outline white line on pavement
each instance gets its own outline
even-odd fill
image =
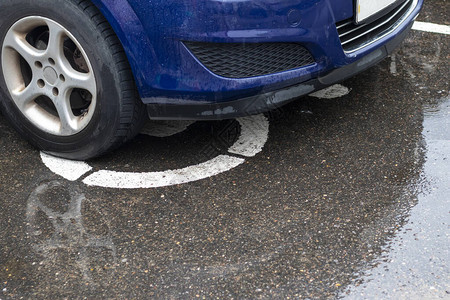
[[[309,94],[309,96],[310,96],[322,99],[332,99],[342,97],[350,93],[350,89],[340,84],[336,84],[331,86],[313,93]]]
[[[450,34],[450,26],[448,25],[444,25],[431,23],[415,21],[412,28],[414,30],[436,33],[445,34]]]
[[[220,155],[204,163],[203,163],[176,170],[170,170],[159,172],[148,172],[144,173],[128,172],[118,172],[106,170],[102,170],[95,173],[83,180],[84,184],[114,188],[152,188],[172,185],[181,184],[207,178],[229,170],[243,163],[246,160],[226,155]]]
[[[86,163],[81,161],[75,161],[54,157],[45,153],[41,152],[40,154],[41,158],[44,163],[52,172],[65,178],[70,181],[74,181],[78,179],[86,173],[92,170],[92,167]]]
[[[268,139],[269,129],[269,122],[263,114],[249,117],[244,117],[237,119],[241,126],[241,134],[239,138],[235,144],[228,149],[229,153],[236,154],[248,157],[254,157],[257,153],[261,152],[264,146]]]
[[[124,172],[105,170],[100,170],[90,175],[83,180],[84,184],[104,187],[117,188],[149,188],[180,184],[207,178],[232,169],[243,163],[245,159],[227,155],[220,155],[206,162],[180,169],[154,172]],[[241,128],[241,133],[239,138],[229,149],[230,153],[249,157],[253,157],[262,150],[268,138],[269,128],[269,122],[265,116],[261,114],[237,119]],[[41,157],[45,165],[53,172],[69,180],[74,181],[93,169],[87,163],[57,158],[41,153]],[[168,124],[158,123],[150,124],[149,131],[144,133],[152,135],[156,133],[160,137],[172,135],[187,128],[190,124],[182,122],[178,124]]]

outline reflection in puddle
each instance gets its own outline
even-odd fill
[[[29,236],[32,242],[32,248],[45,259],[38,264],[46,271],[55,270],[54,276],[71,274],[75,276],[81,275],[84,282],[95,287],[97,280],[105,280],[104,275],[111,275],[117,260],[116,248],[110,236],[110,228],[99,213],[90,207],[83,194],[75,190],[70,190],[57,180],[47,183],[43,183],[34,190],[28,199],[26,216]],[[77,271],[70,270],[73,266]]]
[[[432,108],[425,113],[423,135],[426,145],[426,158],[421,177],[426,179],[428,187],[417,195],[418,204],[410,210],[407,222],[403,227],[384,248],[383,255],[374,261],[375,267],[367,272],[355,285],[347,290],[349,299],[387,299],[409,298],[414,299],[447,298],[450,293],[450,285],[448,271],[448,261],[449,253],[448,248],[450,203],[448,198],[450,194],[450,132],[445,129],[450,128],[450,98],[446,98],[438,108]],[[358,282],[364,283],[358,286]],[[399,202],[404,202],[401,198]]]

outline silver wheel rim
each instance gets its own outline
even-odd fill
[[[24,116],[35,126],[45,132],[59,136],[69,136],[77,134],[87,127],[93,116],[97,101],[97,88],[93,69],[87,56],[80,44],[68,30],[56,22],[47,18],[35,16],[30,16],[17,21],[8,31],[5,37],[2,48],[2,70],[8,90],[15,104]]]

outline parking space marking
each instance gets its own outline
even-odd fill
[[[229,148],[228,153],[236,154],[248,157],[253,157],[261,151],[266,142],[268,138],[269,128],[269,123],[266,119],[264,115],[256,115],[258,116],[238,118],[238,120],[241,125],[241,134],[239,138],[236,143]]]
[[[414,30],[429,32],[433,33],[446,34],[446,35],[450,34],[450,26],[448,25],[444,25],[432,23],[415,21],[412,28]]]
[[[309,94],[309,96],[310,96],[322,99],[332,99],[342,97],[350,93],[350,89],[340,84],[336,84],[331,86],[313,93]]]
[[[224,155],[220,155],[206,162],[181,169],[173,170],[168,170],[160,172],[145,172],[141,173],[133,172],[120,172],[105,170],[98,171],[83,180],[86,185],[113,188],[129,189],[142,188],[152,188],[182,184],[203,179],[208,178],[232,169],[243,163],[245,159]]]
[[[86,185],[113,188],[125,188],[129,189],[140,188],[151,188],[181,184],[208,178],[230,170],[244,163],[246,159],[229,155],[217,155],[219,156],[205,162],[180,169],[154,172],[125,172],[106,170],[99,170],[88,176],[83,181]],[[268,138],[269,128],[269,122],[265,116],[261,114],[235,119],[239,122],[241,129],[241,133],[237,140],[227,151],[231,154],[235,154],[247,157],[253,157],[262,150]],[[88,172],[92,170],[91,166],[83,162],[76,162],[64,159],[57,158],[41,153],[41,158],[45,165],[53,172],[69,180],[73,181],[80,178]],[[158,137],[169,136],[176,132],[179,133],[190,125],[186,123],[181,126],[176,125],[177,129],[166,131],[158,129]],[[151,134],[151,132],[146,132],[146,134]]]
[[[41,152],[40,154],[41,158],[44,163],[51,171],[60,176],[70,181],[75,181],[81,177],[88,172],[92,170],[92,167],[85,163],[86,162],[68,160],[60,158],[55,157]]]

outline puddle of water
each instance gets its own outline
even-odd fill
[[[427,184],[427,188],[418,194],[418,204],[411,209],[407,223],[384,248],[384,255],[378,259],[378,265],[355,282],[364,282],[360,285],[356,284],[347,289],[345,299],[423,299],[450,298],[450,280],[448,260],[450,256],[449,246],[450,203],[449,199],[450,191],[450,130],[450,98],[446,98],[438,107],[427,109],[424,115],[423,136],[426,147],[426,153],[422,176]]]

